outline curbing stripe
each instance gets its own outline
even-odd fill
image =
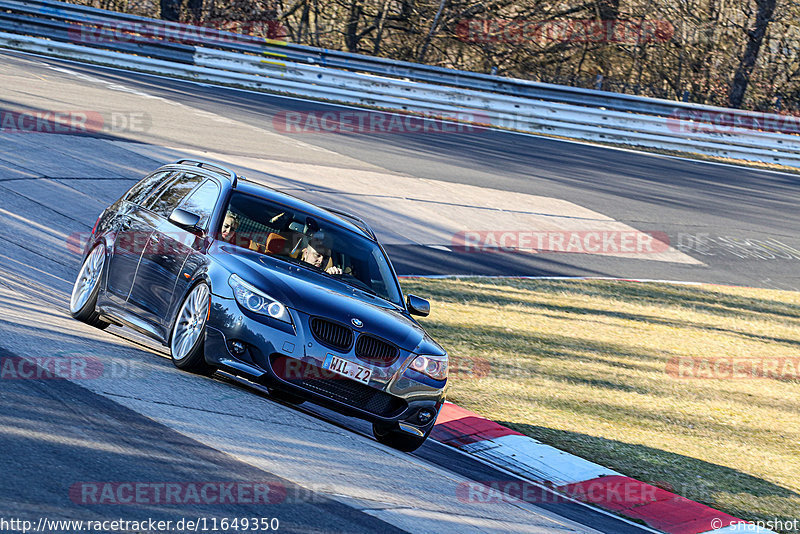
[[[675,498],[676,496],[662,489],[622,475],[598,478],[560,487],[559,489],[574,498],[587,502],[599,505],[609,510],[622,511],[649,504],[654,502],[665,501]]]
[[[442,408],[431,436],[438,441],[451,446],[456,447],[508,469],[520,471],[534,479],[561,486],[597,478],[601,476],[620,475],[619,473],[539,442],[518,432],[514,431],[446,401]]]
[[[521,434],[455,405],[447,401],[442,407],[431,435],[434,439],[445,444],[460,448],[470,444],[509,435],[523,435]]]
[[[621,475],[617,472],[522,435],[508,435],[486,442],[476,443],[463,449],[509,470],[523,471],[525,475],[537,480],[557,486],[562,486],[606,476]]]
[[[708,530],[713,520],[717,520],[722,524],[729,524],[740,519],[656,487],[625,476],[609,476],[558,488],[572,497],[622,514],[631,518],[643,520],[652,527],[673,534],[695,534]]]
[[[721,534],[743,531],[744,524],[736,528],[735,524],[743,520],[667,491],[620,474],[612,470],[544,444],[446,401],[442,407],[431,435],[437,441],[462,450],[508,470],[546,484],[576,499],[633,519],[642,520],[649,526],[671,534],[697,534],[709,532]],[[767,534],[774,533],[751,524],[752,532]],[[728,527],[708,530],[715,524]]]

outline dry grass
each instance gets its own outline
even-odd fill
[[[450,400],[541,441],[748,520],[800,519],[800,369],[786,365],[800,363],[800,293],[758,289],[594,281],[461,280],[404,280],[404,290],[431,298],[434,313],[420,322],[452,353],[459,368],[451,378]],[[732,379],[716,373],[714,378],[685,379],[667,372],[667,363],[675,358],[716,358],[720,357],[780,361],[779,377]]]

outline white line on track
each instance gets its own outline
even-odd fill
[[[397,275],[401,279],[467,279],[471,278],[490,279],[497,279],[548,280],[558,281],[559,280],[594,280],[635,282],[648,283],[659,283],[683,285],[721,285],[701,282],[652,279],[644,279],[617,277],[574,276],[538,276],[516,275],[488,275],[450,274],[448,275]],[[741,287],[739,286],[729,286],[732,287]]]
[[[750,286],[746,286],[705,282],[654,279],[615,277],[579,276],[537,276],[515,275],[492,275],[462,274],[451,274],[449,275],[397,275],[401,279],[495,279],[500,280],[507,279],[555,281],[584,280],[617,281],[623,282],[646,283],[655,283],[694,286],[707,286],[737,288],[748,289],[764,289]]]

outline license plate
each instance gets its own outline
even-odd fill
[[[367,368],[335,356],[331,354],[327,354],[326,358],[323,364],[323,368],[337,374],[363,383],[368,385],[371,375],[371,370]]]

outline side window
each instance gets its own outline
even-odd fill
[[[198,184],[203,180],[203,176],[187,173],[180,176],[161,192],[157,196],[154,200],[150,201],[146,207],[153,212],[166,218],[194,188]]]
[[[193,191],[179,206],[181,208],[189,212],[199,215],[201,219],[199,226],[206,228],[219,196],[220,192],[220,188],[214,180],[206,180],[203,184]]]
[[[130,189],[124,198],[128,201],[137,205],[141,205],[151,192],[155,190],[157,186],[163,182],[170,173],[169,171],[160,171],[152,174],[144,178]]]

